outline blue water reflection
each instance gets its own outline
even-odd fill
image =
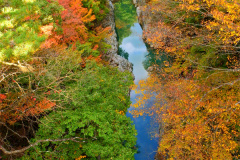
[[[135,76],[135,84],[138,84],[139,80],[143,80],[147,78],[148,76],[148,72],[144,69],[143,62],[146,58],[146,56],[148,53],[147,48],[145,44],[142,39],[142,30],[139,24],[140,23],[134,23],[134,24],[131,28],[131,35],[123,39],[121,44],[119,47],[126,51],[129,55],[128,59],[132,64],[133,62],[133,73]],[[129,117],[133,120],[136,129],[138,133],[137,138],[137,144],[139,153],[135,154],[135,159],[138,160],[147,160],[154,159],[154,157],[156,153],[158,145],[158,139],[156,138],[152,138],[150,133],[153,132],[157,132],[158,126],[158,124],[154,123],[154,118],[152,115],[151,117],[146,115],[135,118],[128,112],[127,115]],[[132,91],[131,92],[130,97],[133,105],[136,101],[136,97],[139,95]],[[150,107],[153,103],[153,99],[152,99],[147,102],[147,103],[146,107]],[[133,108],[130,107],[128,111],[131,111]]]
[[[146,45],[145,44],[142,39],[142,30],[140,25],[138,24],[140,23],[134,23],[134,24],[131,28],[131,30],[132,34],[128,37],[124,38],[121,45],[119,46],[129,54],[128,60],[132,63],[133,63],[133,73],[135,76],[135,83],[138,83],[139,80],[146,79],[148,74],[146,70],[144,69],[143,62],[145,60],[145,56],[148,54]]]

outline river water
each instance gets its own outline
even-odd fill
[[[138,84],[139,81],[148,78],[148,73],[144,67],[144,63],[146,60],[148,55],[150,54],[147,47],[142,38],[142,29],[137,20],[136,9],[133,5],[131,0],[121,0],[115,4],[115,11],[116,27],[118,36],[120,53],[119,54],[128,59],[133,65],[133,73],[135,77],[135,84]],[[151,133],[156,133],[158,129],[158,124],[154,123],[154,116],[145,115],[134,118],[132,114],[128,112],[134,109],[131,106],[128,111],[127,116],[131,118],[134,123],[136,129],[138,134],[137,137],[137,141],[138,153],[134,155],[136,160],[149,160],[153,159],[157,151],[158,143],[158,139],[153,137]],[[134,92],[136,91],[131,91],[130,96],[133,105],[136,101],[136,97],[139,95]],[[153,100],[149,100],[145,107],[149,107],[153,104]]]
[[[141,37],[142,33],[142,30],[139,24],[140,23],[135,23],[131,28],[132,34],[128,37],[124,38],[120,47],[130,54],[128,59],[132,64],[133,62],[133,73],[135,77],[135,84],[138,84],[139,80],[147,79],[148,73],[145,69],[143,63],[146,58],[148,54],[147,48]],[[136,160],[141,160],[154,159],[155,154],[157,150],[158,144],[158,139],[156,138],[152,138],[151,132],[152,133],[157,132],[156,128],[157,130],[156,124],[154,124],[154,117],[145,115],[134,118],[128,111],[127,116],[130,117],[133,121],[138,134],[137,137],[137,144],[139,153],[136,154],[135,157]],[[132,104],[134,104],[137,96],[139,95],[134,92],[136,91],[131,91],[130,97],[132,102]],[[149,101],[148,102],[145,107],[149,107],[154,103],[150,101]],[[134,108],[130,107],[129,110],[130,111]]]

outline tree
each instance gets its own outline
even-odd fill
[[[32,2],[11,0],[7,1],[3,0],[1,3],[2,8],[0,12],[1,13],[0,18],[1,23],[0,28],[0,62],[7,61],[15,62],[21,60],[28,58],[38,49],[41,43],[45,41],[47,35],[41,33],[40,27],[50,25],[50,24],[54,25],[57,20],[59,19],[58,15],[61,11],[61,7],[54,1],[41,0],[37,0]],[[38,12],[38,14],[35,13]]]
[[[53,29],[52,25],[42,27],[42,30],[48,30],[47,34],[48,38],[40,47],[44,49],[46,48],[50,48],[58,46],[58,48],[65,48],[72,47],[75,49],[77,48],[76,44],[77,45],[90,45],[92,49],[97,50],[95,49],[103,50],[107,47],[103,40],[107,35],[109,29],[108,27],[104,28],[100,26],[95,24],[94,22],[99,20],[103,18],[107,10],[105,6],[105,1],[97,1],[93,3],[92,1],[87,2],[82,0],[58,0],[59,4],[65,9],[60,13],[61,18],[57,22],[58,29]],[[101,10],[102,16],[95,16],[100,13],[99,9],[103,9]],[[86,5],[86,3],[89,4],[90,5]]]
[[[62,109],[58,109],[41,120],[41,125],[40,125],[33,142],[43,139],[68,139],[72,137],[76,137],[75,141],[65,142],[50,142],[43,143],[30,150],[23,159],[27,158],[42,157],[49,157],[76,158],[85,155],[89,158],[99,157],[104,158],[133,158],[134,152],[135,139],[134,135],[136,134],[131,123],[130,119],[119,113],[119,111],[126,112],[127,106],[130,105],[130,100],[127,93],[129,86],[132,82],[129,74],[119,73],[116,69],[112,69],[94,64],[87,64],[86,68],[82,71],[78,71],[77,70],[78,66],[74,65],[69,69],[77,71],[78,73],[62,80],[63,84],[58,84],[63,86],[66,88],[62,96],[59,96],[57,101],[61,103]],[[51,152],[41,152],[45,150],[50,151]],[[65,62],[69,63],[69,59]]]
[[[154,48],[161,50],[172,56],[172,60],[166,60],[154,66],[150,76],[146,81],[141,81],[139,91],[143,92],[143,95],[135,106],[139,108],[148,99],[152,97],[156,97],[156,102],[150,110],[144,108],[136,109],[133,113],[140,116],[143,112],[159,114],[157,121],[162,124],[161,134],[161,139],[158,151],[166,155],[170,158],[183,159],[235,159],[239,158],[239,117],[239,87],[240,83],[239,70],[239,15],[239,4],[235,1],[169,1],[153,0],[145,8],[147,13],[152,19],[148,29],[144,34],[146,41],[151,44]],[[166,67],[156,67],[164,65]]]
[[[102,41],[107,35],[109,28],[104,28],[97,23],[104,16],[97,16],[96,20],[94,14],[106,12],[105,0],[97,1],[67,0],[53,1],[20,1],[12,0],[0,4],[3,8],[0,21],[4,22],[1,28],[0,36],[7,36],[0,44],[2,46],[0,52],[2,56],[0,70],[1,74],[0,79],[0,148],[1,158],[6,159],[11,158],[34,159],[57,158],[62,157],[66,159],[73,158],[80,159],[84,157],[91,158],[115,158],[119,159],[133,158],[136,132],[132,123],[124,114],[130,104],[128,93],[133,80],[130,73],[121,73],[115,68],[106,67],[102,65],[101,54],[103,54],[108,46]],[[59,122],[58,117],[63,117]]]
[[[81,156],[94,157],[100,156],[102,158],[132,158],[135,152],[134,147],[136,142],[135,137],[136,132],[130,120],[124,114],[131,102],[128,96],[129,87],[132,83],[132,79],[130,73],[121,73],[114,68],[104,67],[95,63],[87,63],[85,70],[79,64],[79,55],[75,54],[70,57],[63,54],[63,56],[56,57],[48,59],[48,65],[44,68],[49,71],[44,74],[40,75],[39,84],[34,92],[41,93],[47,96],[50,101],[54,102],[56,107],[51,111],[45,112],[44,116],[33,115],[37,118],[39,129],[34,129],[34,137],[31,141],[26,135],[21,138],[29,140],[18,150],[11,151],[8,147],[12,142],[7,138],[13,134],[19,134],[19,132],[10,133],[11,127],[5,126],[9,133],[3,133],[2,137],[4,141],[1,149],[7,154],[20,153],[30,148],[22,159],[33,159],[43,157],[49,157],[77,158]],[[32,78],[37,81],[38,79]]]

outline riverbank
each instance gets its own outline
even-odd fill
[[[240,79],[239,74],[239,45],[240,41],[239,34],[239,16],[240,11],[238,3],[225,1],[221,3],[212,0],[208,1],[210,5],[200,2],[193,3],[189,0],[185,1],[180,0],[174,1],[155,0],[150,2],[142,0],[133,0],[138,9],[139,21],[143,28],[145,41],[152,47],[174,57],[171,61],[164,61],[164,67],[158,71],[152,72],[149,78],[143,83],[141,88],[146,96],[139,99],[139,103],[143,103],[142,100],[150,96],[157,97],[156,101],[152,110],[153,112],[157,111],[159,115],[158,121],[164,121],[164,131],[162,135],[161,143],[157,151],[171,158],[176,159],[238,159],[240,154],[239,145],[239,94]]]
[[[131,63],[127,60],[119,55],[118,54],[118,46],[117,35],[115,29],[116,27],[114,13],[114,6],[112,0],[108,0],[108,4],[109,12],[105,18],[102,22],[102,24],[104,28],[109,27],[111,28],[109,32],[109,34],[110,36],[105,39],[107,44],[108,44],[111,46],[110,50],[109,48],[103,58],[108,62],[109,62],[110,66],[114,67],[118,67],[119,70],[123,72],[126,71],[132,72],[133,71],[133,67]]]

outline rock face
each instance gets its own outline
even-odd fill
[[[115,26],[114,11],[114,7],[112,1],[114,0],[108,0],[108,5],[109,11],[108,15],[105,18],[102,23],[103,25],[103,27],[111,27],[110,34],[109,32],[110,36],[109,37],[105,39],[106,43],[110,45],[111,47],[104,56],[103,58],[110,63],[110,65],[114,67],[118,67],[119,70],[123,72],[124,71],[128,71],[132,72],[133,68],[133,66],[129,61],[117,54],[118,52],[118,46],[117,35],[115,31]]]
[[[139,24],[142,26],[143,30],[143,31],[147,29],[145,28],[148,28],[148,24],[150,23],[150,15],[148,15],[152,12],[148,12],[148,5],[145,5],[151,0],[133,0],[133,2],[135,5],[137,12]],[[143,10],[143,7],[147,7],[145,8]]]

